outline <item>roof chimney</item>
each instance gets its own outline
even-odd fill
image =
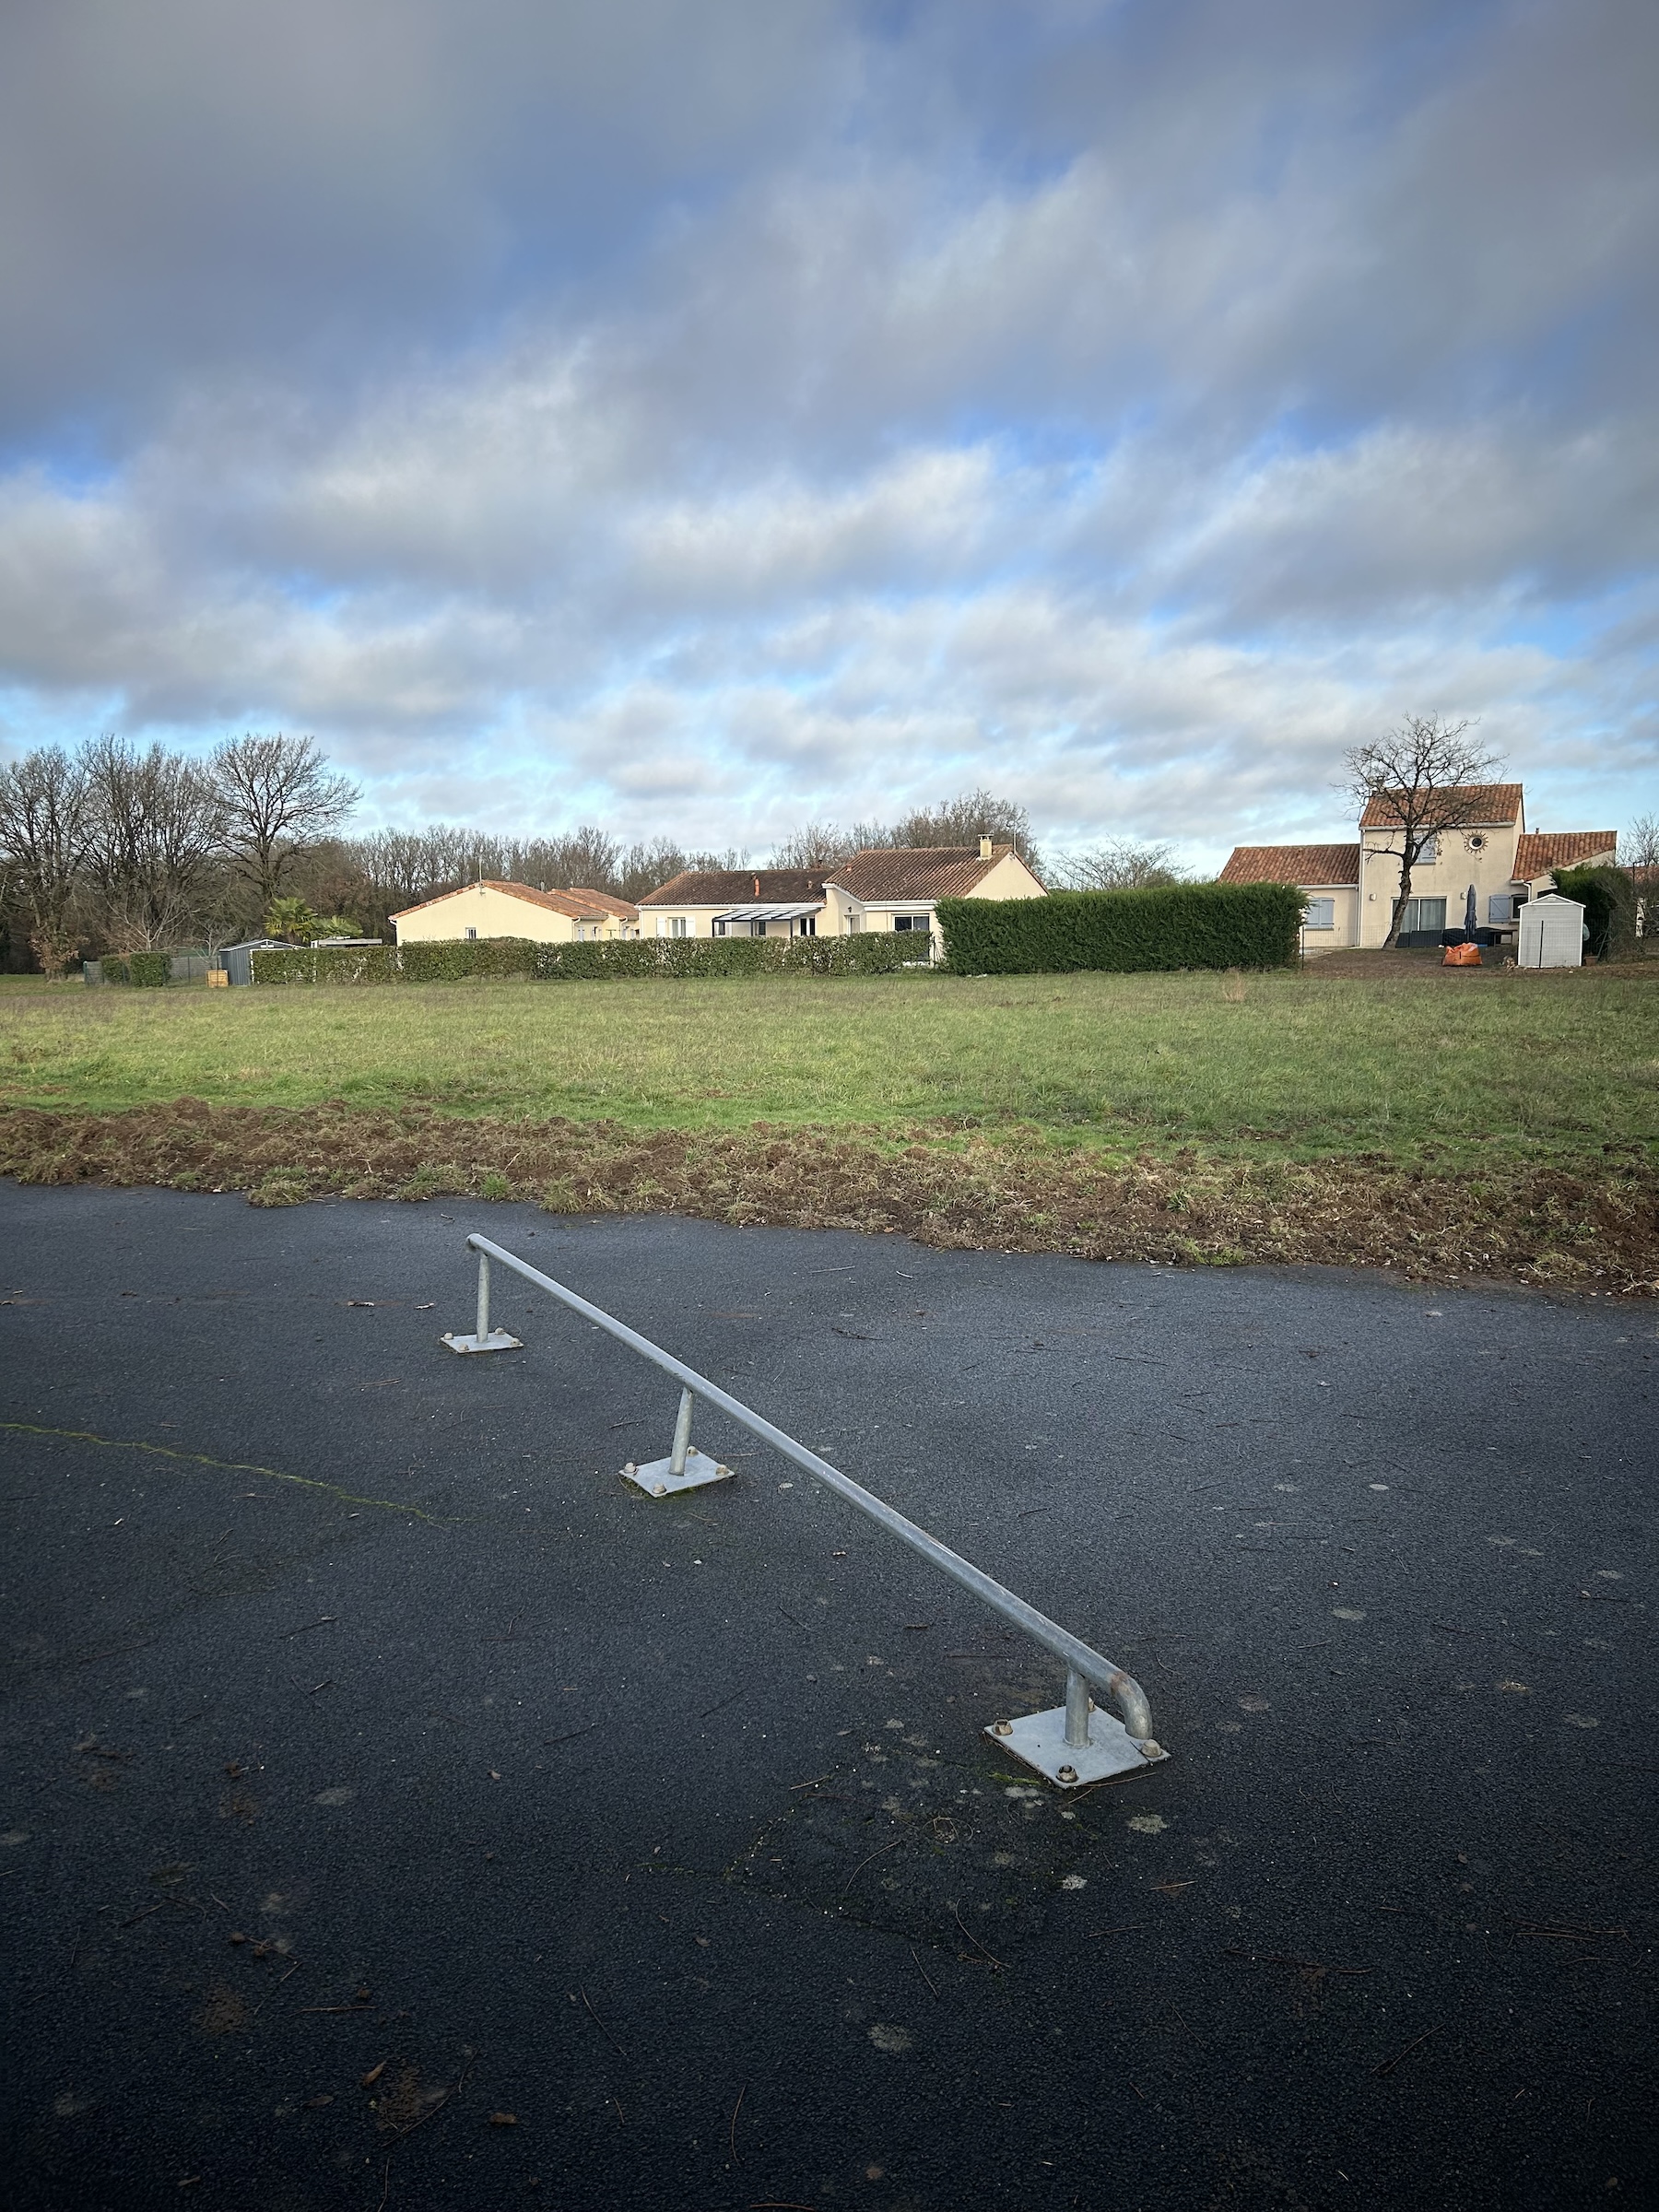
[[[992,839],[987,835],[982,834],[979,840],[979,856],[982,861],[988,860],[992,857]]]
[[[759,875],[755,875],[753,878],[755,899],[759,901],[760,895],[760,883]]]

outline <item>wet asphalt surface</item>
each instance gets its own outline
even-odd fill
[[[253,1211],[239,1197],[1,1188],[0,1454],[5,1469],[6,2202],[18,2207],[818,2207],[1551,2206],[1656,2202],[1651,2088],[1655,1691],[1651,1664],[1659,1310],[1314,1273],[1188,1272],[921,1250],[893,1239],[371,1204]],[[1072,1799],[1032,1783],[981,1733],[988,1720],[1056,1701],[1058,1667],[846,1507],[716,1418],[694,1434],[739,1470],[733,1484],[656,1503],[618,1480],[621,1461],[667,1450],[674,1386],[589,1326],[510,1279],[496,1301],[522,1352],[461,1360],[437,1338],[470,1323],[476,1225],[686,1357],[1139,1675],[1170,1762]]]

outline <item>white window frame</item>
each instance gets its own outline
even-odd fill
[[[1449,925],[1446,918],[1448,902],[1445,897],[1431,898],[1415,894],[1406,900],[1401,922],[1401,934],[1442,934]],[[1427,906],[1438,906],[1441,911],[1439,922],[1424,922],[1419,910]],[[1412,919],[1412,909],[1418,909],[1418,918]]]
[[[1334,930],[1335,926],[1335,901],[1334,896],[1309,897],[1304,905],[1303,927],[1312,931]]]
[[[671,937],[685,938],[689,935],[688,919],[683,915],[669,916],[668,933]]]

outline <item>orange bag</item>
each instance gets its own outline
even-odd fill
[[[1480,950],[1477,945],[1472,942],[1448,947],[1444,952],[1442,965],[1463,967],[1482,965]]]

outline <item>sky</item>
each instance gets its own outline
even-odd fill
[[[806,820],[885,818],[980,783],[1024,803],[1045,850],[1121,836],[1170,841],[1200,869],[1245,843],[1352,835],[1341,757],[1415,712],[1468,716],[1525,788],[1533,828],[1619,828],[1659,806],[1659,8],[1630,0],[7,0],[0,54],[0,756],[108,730],[200,749],[245,728],[310,734],[363,785],[361,826],[444,818],[528,835],[596,820],[618,833],[754,851]]]

